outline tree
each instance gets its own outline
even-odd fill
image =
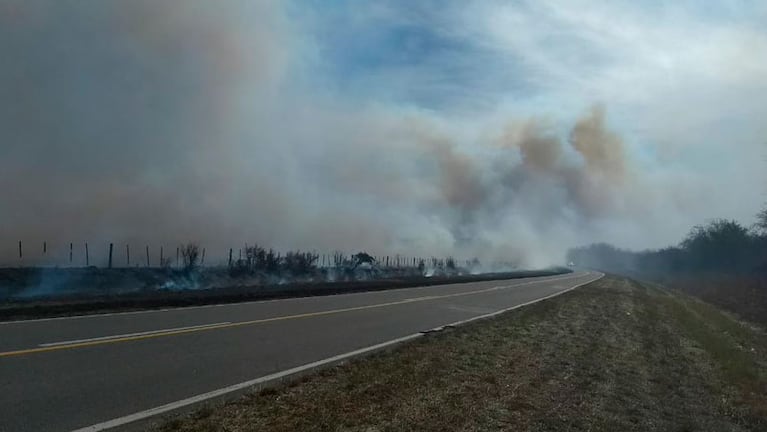
[[[718,219],[705,225],[694,227],[680,245],[688,255],[690,270],[736,270],[748,267],[753,244],[752,239],[747,229],[734,220]]]
[[[757,214],[757,221],[754,226],[754,228],[758,237],[755,239],[756,245],[756,251],[755,256],[757,261],[762,272],[767,272],[767,205],[766,207]]]
[[[636,265],[637,254],[632,252],[620,249],[612,245],[604,243],[598,243],[583,247],[570,249],[567,254],[567,261],[572,262],[579,266],[616,271],[634,270]]]
[[[309,252],[292,251],[287,252],[282,261],[282,267],[293,276],[311,274],[316,267],[316,263],[319,257],[317,254]]]
[[[756,229],[763,235],[767,235],[767,205],[766,207],[757,214],[757,221],[755,224]]]
[[[448,257],[445,262],[446,264],[447,269],[451,270],[451,271],[456,269],[457,267],[455,261],[453,257]]]
[[[199,265],[200,253],[200,249],[198,244],[194,243],[188,243],[188,244],[181,246],[181,254],[184,266],[184,268],[187,272],[191,272],[193,270]]]
[[[371,255],[365,252],[360,252],[352,256],[353,269],[363,264],[370,264],[371,266],[375,264],[375,258]]]

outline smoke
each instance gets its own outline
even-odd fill
[[[112,241],[121,255],[126,242],[139,251],[150,244],[154,261],[160,244],[169,256],[180,242],[196,241],[208,249],[208,262],[224,261],[229,248],[256,242],[279,249],[366,250],[374,254],[445,255],[517,262],[521,266],[542,266],[561,262],[568,246],[603,239],[630,246],[647,246],[686,226],[700,201],[686,191],[684,181],[664,192],[658,187],[668,176],[643,176],[630,149],[609,125],[608,105],[584,106],[582,116],[563,128],[562,121],[505,114],[502,124],[491,118],[466,120],[435,111],[339,96],[317,77],[326,69],[323,50],[305,34],[282,1],[229,1],[222,5],[201,1],[66,2],[6,0],[0,3],[0,134],[0,265],[18,265],[17,241],[24,240],[27,251],[24,263],[67,264],[70,242],[75,242],[75,264],[83,264],[83,242],[91,242],[91,264],[104,264],[106,246]],[[50,254],[43,258],[38,249],[47,240]],[[670,221],[658,230],[658,220]]]
[[[574,127],[570,134],[570,142],[575,150],[583,156],[587,169],[591,172],[604,176],[613,181],[622,181],[625,175],[626,164],[624,152],[624,146],[619,136],[605,128],[605,113],[603,107],[598,106],[593,108],[590,115],[579,120]]]

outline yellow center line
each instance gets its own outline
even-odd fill
[[[480,294],[502,289],[527,285],[534,283],[554,281],[558,278],[504,286],[497,286],[480,290],[441,295],[428,296],[383,303],[314,312],[260,319],[195,328],[186,329],[117,338],[74,343],[70,344],[40,347],[4,352],[0,352],[0,358],[47,352],[80,348],[108,344],[157,338],[199,332],[267,323],[271,322],[331,315],[355,311],[386,307],[404,304],[463,296]]]

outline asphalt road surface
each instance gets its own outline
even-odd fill
[[[597,273],[580,272],[559,276],[445,285],[384,291],[234,304],[0,323],[0,432],[46,431],[70,431],[100,424],[181,400],[451,323],[487,314],[548,296],[599,278]]]

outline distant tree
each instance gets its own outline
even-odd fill
[[[317,254],[309,252],[291,251],[286,253],[286,254],[282,261],[282,268],[294,276],[309,274],[315,269],[317,261],[319,257]]]
[[[259,267],[268,273],[276,273],[279,271],[282,260],[281,254],[276,252],[272,249],[267,250],[269,251],[263,251],[263,253],[259,254]]]
[[[375,264],[375,258],[367,253],[365,252],[360,252],[352,256],[353,268],[355,268],[361,265],[366,263],[371,265]]]
[[[455,260],[453,257],[448,257],[445,262],[446,267],[450,270],[454,270],[456,269],[456,265]]]
[[[248,272],[251,273],[258,271],[265,271],[267,267],[267,258],[266,260],[267,253],[264,248],[255,244],[252,246],[245,246],[245,253],[244,266]]]
[[[473,259],[468,262],[468,267],[471,269],[475,269],[481,267],[481,263],[479,259],[476,257],[473,258]]]
[[[628,251],[620,249],[612,245],[605,243],[597,243],[584,247],[570,249],[567,254],[567,261],[572,262],[579,266],[615,271],[636,270],[638,254]]]
[[[668,247],[658,250],[652,250],[640,252],[636,255],[638,255],[636,270],[645,273],[660,274],[678,272],[684,269],[687,255],[683,249],[679,247]]]
[[[198,244],[194,243],[189,243],[182,246],[181,249],[181,254],[183,262],[184,268],[188,273],[193,270],[199,265],[200,253],[200,249]]]
[[[755,228],[763,235],[767,235],[767,205],[766,207],[760,211],[757,215],[757,220],[755,224]]]
[[[767,273],[767,204],[757,215],[757,220],[754,226],[755,233],[757,238],[755,240],[756,245],[755,248],[756,249],[755,258],[758,262],[758,267],[760,271]]]
[[[752,250],[753,240],[747,229],[734,220],[718,219],[704,225],[694,227],[680,245],[688,255],[688,263],[692,270],[734,270],[743,269],[748,266]]]

